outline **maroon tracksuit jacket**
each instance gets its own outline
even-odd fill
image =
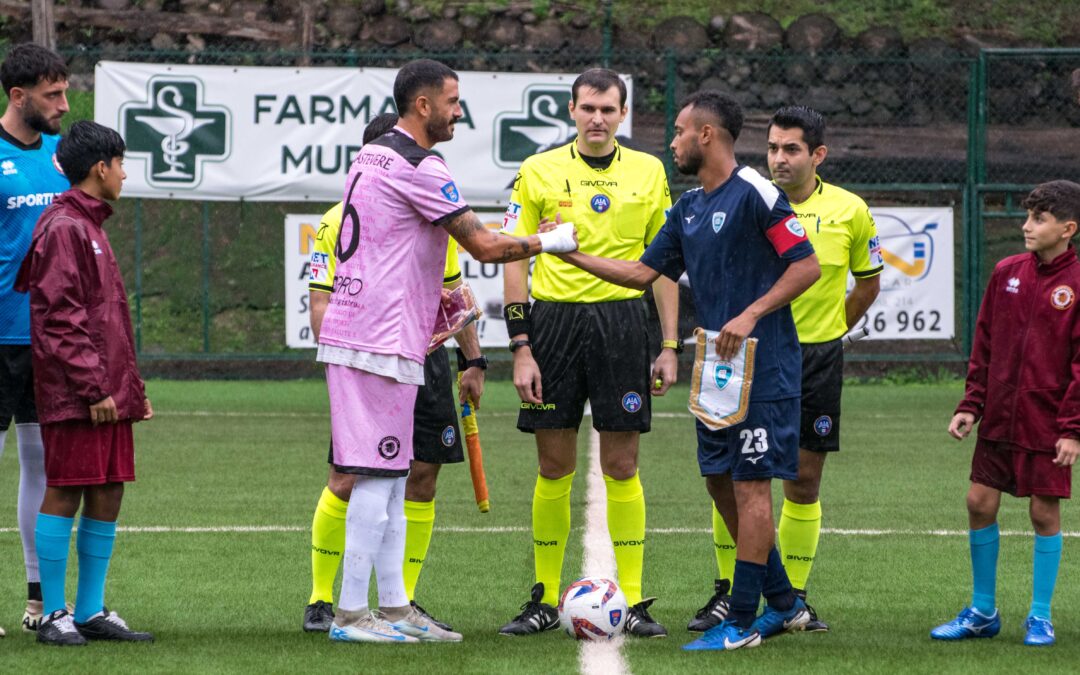
[[[1032,253],[1011,256],[998,263],[993,272],[979,312],[964,397],[955,412],[971,412],[980,422],[978,436],[985,440],[1007,442],[1031,451],[1053,453],[1058,439],[1064,437],[1080,439],[1080,306],[1077,296],[1080,291],[1080,263],[1075,249],[1070,245],[1069,250],[1045,265]]]
[[[137,368],[130,316],[123,281],[102,223],[112,214],[111,206],[73,187],[59,196],[42,214],[34,230],[30,249],[22,264],[14,288],[30,294],[31,335],[36,403],[40,422],[44,424],[89,418],[89,406],[112,395],[120,419],[142,420],[144,411],[145,388]]]

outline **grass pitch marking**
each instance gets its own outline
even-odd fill
[[[599,436],[595,429],[590,429],[589,442],[589,454],[583,547],[582,574],[586,576],[599,576],[617,579],[617,568],[609,531],[607,525],[606,500],[606,489],[600,464]],[[579,654],[579,670],[584,675],[629,675],[631,671],[621,652],[624,636],[620,635],[608,642],[582,641]]]

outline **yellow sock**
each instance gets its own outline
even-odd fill
[[[642,579],[646,516],[645,501],[639,476],[636,472],[633,477],[625,480],[617,480],[604,474],[607,498],[607,523],[613,546],[618,574],[618,582],[630,607],[642,601]]]
[[[404,500],[404,512],[407,523],[405,541],[403,575],[406,592],[410,601],[414,600],[414,595],[419,576],[429,547],[435,518],[435,501],[420,502]]]
[[[312,558],[312,593],[309,600],[309,604],[319,601],[333,603],[333,589],[336,576],[343,556],[345,545],[345,522],[348,502],[338,498],[328,488],[324,488],[316,508],[312,524],[311,554]]]
[[[819,539],[822,514],[820,501],[810,504],[798,504],[785,499],[779,524],[778,541],[783,559],[783,563],[793,588],[804,590],[812,567]]]
[[[532,522],[534,542],[534,556],[536,580],[544,584],[544,595],[542,602],[556,606],[561,590],[561,569],[570,528],[570,496],[574,472],[561,478],[552,480],[539,475],[535,487],[532,509]]]
[[[733,580],[736,557],[736,544],[729,532],[721,516],[713,503],[712,508],[712,521],[714,549],[718,567],[718,578]]]

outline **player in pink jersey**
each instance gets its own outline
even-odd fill
[[[462,636],[442,630],[410,606],[402,578],[405,521],[403,507],[405,478],[412,455],[413,409],[418,385],[423,383],[423,363],[440,299],[443,263],[449,235],[481,262],[507,262],[537,255],[576,250],[576,238],[572,225],[522,239],[487,230],[462,198],[443,160],[430,150],[435,144],[452,139],[456,121],[462,117],[457,74],[446,65],[430,60],[417,60],[402,67],[395,80],[394,97],[401,118],[394,130],[362,147],[347,176],[334,286],[319,337],[318,360],[327,364],[334,470],[357,475],[346,517],[346,543],[341,598],[329,638],[340,641],[414,642],[418,640],[460,640]],[[379,612],[368,611],[368,583],[373,566],[378,582]]]

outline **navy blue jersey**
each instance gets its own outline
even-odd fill
[[[0,128],[0,258],[0,344],[30,344],[29,327],[29,295],[12,290],[17,272],[29,248],[33,231],[40,214],[50,204],[55,196],[70,188],[69,182],[62,173],[55,159],[55,150],[61,136],[43,134],[37,143],[26,146]]]
[[[698,323],[706,329],[717,331],[769,290],[786,270],[789,263],[813,255],[813,249],[782,191],[751,168],[739,167],[725,183],[709,193],[699,188],[686,192],[671,209],[666,223],[642,256],[641,262],[674,281],[687,271],[696,307]],[[751,335],[759,339],[755,361],[755,373],[751,401],[779,400],[799,396],[801,389],[801,353],[790,307],[785,306],[760,319]]]

